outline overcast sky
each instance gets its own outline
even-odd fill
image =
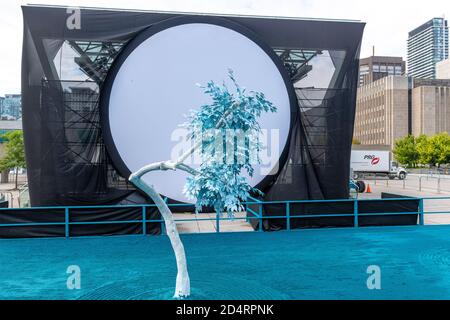
[[[39,0],[43,4],[78,6],[157,10],[199,12],[300,17],[347,19],[361,20],[367,23],[362,48],[362,57],[372,55],[372,46],[375,46],[377,55],[391,55],[406,56],[406,46],[407,32],[432,18],[445,15],[450,16],[450,0],[444,0],[341,0],[145,0],[51,0]],[[1,41],[0,60],[0,97],[7,93],[20,93],[20,72],[22,36],[22,17],[20,6],[28,2],[17,0],[0,0],[0,37]]]

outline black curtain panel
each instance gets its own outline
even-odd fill
[[[106,75],[115,59],[127,43],[143,30],[165,20],[186,15],[173,13],[141,12],[113,10],[81,9],[80,29],[67,28],[68,11],[62,7],[23,6],[24,28],[22,67],[22,89],[23,119],[30,197],[32,206],[119,204],[129,198],[135,199],[136,190],[117,171],[106,150],[99,117],[99,100]],[[360,46],[365,23],[348,21],[230,16],[223,17],[252,31],[274,51],[288,72],[297,97],[298,107],[294,112],[289,144],[286,155],[264,190],[266,200],[313,199],[339,199],[348,197],[349,166],[355,111]],[[144,197],[139,196],[139,201],[148,202]]]

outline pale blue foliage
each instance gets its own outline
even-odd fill
[[[251,192],[263,194],[249,185],[246,178],[241,175],[244,170],[252,177],[254,172],[250,158],[250,146],[259,153],[263,146],[258,140],[253,139],[261,130],[258,120],[263,112],[276,112],[277,108],[269,101],[265,97],[261,92],[247,91],[238,85],[231,70],[229,70],[229,77],[235,87],[235,93],[230,92],[225,84],[219,86],[212,81],[204,88],[204,92],[212,98],[212,103],[201,107],[197,110],[191,111],[187,121],[183,126],[188,128],[191,140],[202,136],[202,162],[197,174],[187,179],[184,192],[189,198],[197,200],[196,207],[198,212],[204,207],[212,207],[220,214],[225,211],[232,217],[235,213],[243,210],[242,202],[247,200]],[[225,156],[217,158],[215,153],[218,141],[224,141],[226,147],[227,130],[239,131],[244,133],[245,143],[241,144],[234,143],[232,150],[226,149]],[[232,157],[233,161],[226,161],[226,157]],[[246,161],[237,161],[242,158]]]

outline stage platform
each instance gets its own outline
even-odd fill
[[[193,234],[182,236],[186,249],[192,284],[192,299],[450,299],[450,226],[414,226],[410,227],[391,227],[302,230],[288,232],[258,233]],[[122,236],[61,239],[0,240],[1,264],[0,299],[171,299],[176,274],[174,257],[168,238],[164,236]],[[66,271],[69,265],[78,265],[81,269],[81,290],[68,290],[66,286],[67,276]],[[368,290],[367,285],[367,267],[375,264],[381,268],[381,290]]]

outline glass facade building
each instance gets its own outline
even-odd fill
[[[448,58],[448,47],[449,43],[448,32],[448,21],[443,18],[434,18],[410,32],[407,45],[408,55],[407,59],[408,63],[408,75],[417,78],[421,78],[432,79],[436,78],[436,63],[437,63]]]
[[[406,65],[402,57],[371,56],[367,58],[360,60],[359,82],[359,86],[363,86],[388,76],[400,76],[405,74]]]
[[[19,94],[6,94],[5,97],[0,97],[0,116],[1,120],[17,120],[21,118],[22,114],[22,110],[21,95]]]

